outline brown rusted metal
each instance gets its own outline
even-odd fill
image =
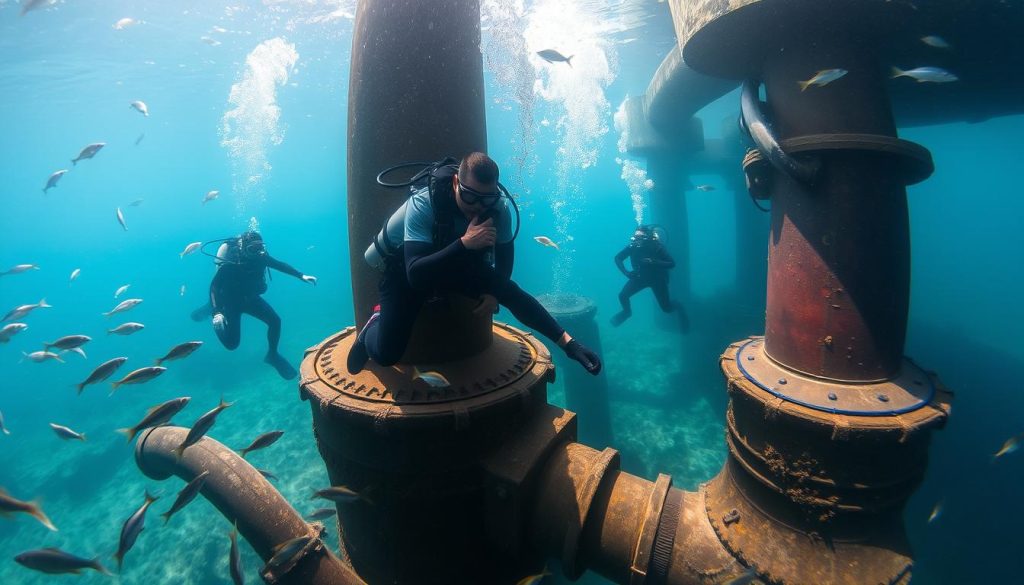
[[[499,323],[494,330],[494,344],[472,358],[440,364],[419,364],[441,372],[452,385],[448,388],[431,388],[408,371],[371,365],[359,375],[332,379],[326,369],[340,369],[356,334],[352,327],[328,339],[308,353],[300,368],[303,395],[310,400],[315,437],[333,485],[344,485],[367,494],[372,504],[363,501],[339,506],[342,548],[358,573],[371,583],[512,583],[544,565],[510,557],[483,537],[488,531],[486,509],[488,481],[480,466],[489,454],[517,435],[518,431],[546,402],[546,385],[554,372],[549,352],[532,335]]]
[[[347,188],[350,266],[356,324],[363,325],[377,302],[378,273],[364,262],[362,254],[386,219],[402,204],[409,192],[379,186],[374,179],[382,169],[404,162],[437,160],[446,156],[460,157],[487,148],[478,0],[439,0],[428,2],[409,2],[405,0],[361,0],[356,7],[349,92]],[[422,312],[411,337],[403,363],[433,362],[466,357],[483,349],[490,340],[490,316],[472,314],[470,300],[454,297],[450,302],[429,304]]]
[[[775,582],[850,585],[857,583],[897,583],[908,578],[912,561],[901,518],[903,506],[924,475],[931,432],[944,425],[949,413],[951,396],[933,375],[923,372],[906,380],[908,393],[918,392],[916,382],[936,389],[924,404],[912,403],[903,414],[865,411],[865,416],[839,414],[797,404],[753,382],[744,368],[749,362],[743,352],[750,342],[732,344],[719,360],[731,399],[727,416],[729,463],[708,486],[707,515],[725,546],[746,564],[752,565]],[[858,392],[857,388],[836,387],[836,394]],[[896,396],[892,381],[889,392]]]
[[[189,429],[177,427],[159,427],[144,431],[136,443],[135,458],[139,469],[150,478],[162,480],[175,475],[188,482],[204,471],[210,471],[200,493],[223,514],[228,521],[236,525],[241,535],[265,562],[273,556],[275,547],[293,538],[307,535],[316,536],[305,554],[272,573],[269,582],[285,585],[333,585],[364,584],[363,580],[320,542],[318,536],[323,527],[319,523],[307,524],[260,472],[230,449],[206,436],[178,457],[174,451],[184,441]]]

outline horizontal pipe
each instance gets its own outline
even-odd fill
[[[137,465],[146,476],[160,481],[176,475],[187,483],[204,471],[210,471],[200,493],[232,523],[236,524],[239,532],[265,562],[272,558],[274,547],[296,537],[316,533],[317,528],[306,523],[277,490],[253,467],[233,451],[215,440],[205,437],[185,451],[180,459],[173,452],[185,440],[189,429],[178,427],[160,427],[146,430],[137,441],[135,455]],[[309,554],[275,582],[280,584],[341,585],[365,583],[355,572],[329,551],[324,545],[319,552]]]

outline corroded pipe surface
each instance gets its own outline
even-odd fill
[[[274,547],[295,537],[318,532],[320,526],[307,524],[282,496],[256,469],[230,449],[208,437],[188,448],[179,460],[173,452],[184,440],[189,429],[178,427],[160,427],[144,431],[136,443],[135,456],[138,468],[149,477],[160,481],[175,475],[188,482],[204,471],[210,471],[201,494],[223,514],[229,523],[236,523],[240,533],[264,561],[271,559]],[[317,550],[309,553],[287,573],[274,582],[285,584],[336,585],[361,584],[365,582],[323,545]]]
[[[654,483],[618,470],[618,453],[611,449],[599,451],[578,443],[568,442],[557,446],[546,461],[538,482],[530,532],[532,544],[547,555],[560,558],[567,576],[574,579],[589,569],[617,583],[632,585],[693,585],[724,581],[743,572],[744,568],[719,542],[705,512],[704,491],[694,493],[672,488],[670,478],[662,474]]]

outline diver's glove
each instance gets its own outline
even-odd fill
[[[316,286],[317,282],[317,277],[310,275],[301,275],[301,279],[305,282],[310,283]]]
[[[599,375],[602,365],[600,358],[597,354],[574,339],[572,339],[563,348],[566,354],[571,358],[579,362],[587,371],[593,375]]]
[[[215,313],[212,318],[212,324],[214,329],[219,332],[224,330],[226,323],[226,319],[222,313]]]

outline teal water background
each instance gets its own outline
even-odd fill
[[[30,328],[0,347],[0,407],[11,435],[0,435],[0,485],[21,499],[38,498],[60,532],[50,532],[27,516],[0,520],[0,581],[29,584],[53,582],[14,563],[16,553],[52,545],[111,565],[121,526],[149,490],[163,492],[119,578],[121,583],[227,583],[228,523],[201,497],[163,526],[160,518],[183,483],[149,481],[135,466],[130,445],[112,430],[136,423],[148,407],[179,395],[193,400],[175,422],[186,425],[224,398],[234,402],[210,433],[229,447],[241,448],[262,431],[284,429],[282,441],[249,459],[279,476],[276,486],[302,513],[316,508],[309,493],[328,484],[312,438],[309,411],[295,387],[263,363],[265,328],[252,318],[243,323],[241,348],[231,353],[221,348],[208,325],[190,322],[188,313],[203,303],[214,266],[205,255],[178,256],[187,243],[237,235],[256,217],[271,254],[320,279],[316,287],[276,273],[265,296],[284,320],[281,350],[296,366],[305,348],[352,323],[346,224],[345,136],[354,1],[148,2],[67,0],[20,17],[16,2],[0,0],[0,269],[26,262],[42,269],[0,278],[0,311],[45,298],[52,305],[22,319]],[[514,277],[529,292],[578,292],[597,301],[617,443],[628,471],[653,479],[661,471],[689,490],[714,476],[724,460],[724,391],[716,356],[730,342],[763,332],[763,291],[737,290],[735,213],[750,213],[747,195],[728,191],[722,176],[693,176],[692,183],[716,185],[715,192],[687,191],[692,328],[686,336],[663,325],[647,291],[634,298],[635,316],[620,329],[608,325],[622,281],[610,258],[624,245],[636,221],[630,185],[641,200],[649,195],[635,175],[625,179],[612,115],[626,96],[640,93],[674,41],[664,2],[560,2],[540,0],[516,8],[514,3],[483,2],[489,149],[524,209]],[[907,507],[906,524],[917,555],[914,584],[1014,583],[1024,571],[1019,553],[1024,465],[1020,453],[990,461],[1005,439],[1024,430],[1020,385],[1013,376],[1024,360],[1018,338],[1024,226],[1018,174],[1024,118],[1015,116],[975,123],[900,129],[901,136],[930,148],[937,167],[933,177],[909,189],[912,242],[912,301],[906,353],[956,391],[952,420],[934,439],[928,476]],[[113,396],[100,384],[77,396],[73,386],[106,358],[128,356],[122,375],[189,339],[206,344],[149,384],[124,387]],[[46,341],[75,332],[92,336],[86,360],[68,353],[65,364],[18,361]],[[738,111],[734,92],[700,112],[709,138]],[[544,64],[531,52],[554,45],[576,55],[572,69]],[[89,435],[86,443],[60,441],[46,425],[53,421]],[[142,321],[147,329],[128,338],[104,333],[124,321]],[[140,307],[109,319],[100,315],[125,298],[143,298]],[[108,144],[95,158],[70,166],[70,159],[92,141]],[[260,562],[243,544],[248,581],[255,583]],[[760,246],[739,252],[766,257],[767,222],[761,219]],[[40,192],[51,172],[71,168],[54,190]],[[561,244],[558,253],[531,240],[545,234]],[[925,521],[939,499],[946,511],[932,526]],[[134,100],[146,101],[149,118],[127,107]],[[90,573],[70,580],[99,584],[107,579]],[[119,30],[112,26],[126,16],[141,22]],[[220,189],[219,199],[200,205],[206,191]],[[564,393],[556,382],[550,397],[564,405]],[[118,206],[126,215],[127,232],[114,219]],[[132,287],[116,301],[112,293],[124,283]]]

